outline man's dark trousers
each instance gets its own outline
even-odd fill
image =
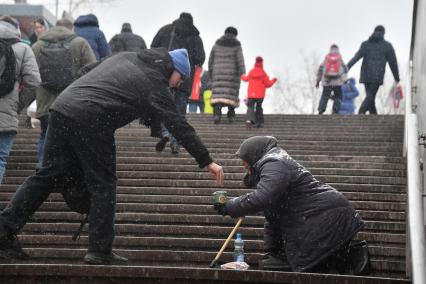
[[[335,114],[339,112],[341,103],[342,95],[341,86],[324,86],[318,109],[320,115],[326,111],[328,101],[331,97],[332,92],[333,94],[333,113]]]
[[[379,83],[365,83],[366,96],[360,107],[359,112],[359,114],[365,114],[368,110],[370,114],[377,114],[377,110],[375,104],[375,98],[380,85]]]
[[[90,195],[89,230],[89,251],[110,254],[114,237],[114,223],[116,199],[116,157],[114,137],[114,130],[101,129],[87,124],[83,125],[75,122],[59,113],[54,111],[50,113],[45,145],[45,154],[42,167],[37,170],[35,175],[28,177],[18,189],[11,201],[0,215],[0,225],[4,226],[12,233],[16,234],[21,230],[32,214],[36,211],[52,192],[61,192],[64,178],[72,172],[80,172],[84,174],[75,178],[83,178],[88,188]]]

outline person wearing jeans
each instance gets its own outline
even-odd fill
[[[14,138],[18,130],[18,109],[20,98],[31,97],[41,81],[38,67],[32,48],[21,41],[19,26],[17,20],[9,16],[2,16],[0,19],[0,39],[4,42],[9,42],[15,57],[15,62],[7,60],[3,60],[5,64],[2,65],[2,70],[3,74],[1,82],[0,95],[0,184],[2,183],[2,179],[5,172],[6,162],[10,152]],[[22,87],[22,92],[20,95],[20,87]],[[6,56],[6,58],[12,59],[14,58]],[[6,84],[10,88],[5,88]],[[1,44],[2,48],[6,45]],[[8,68],[11,67],[13,62],[13,68]],[[12,69],[14,72],[9,73]]]
[[[0,134],[0,185],[3,178],[6,169],[7,159],[8,156],[12,147],[13,141],[15,134],[14,132],[3,132],[1,133]]]

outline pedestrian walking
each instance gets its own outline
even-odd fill
[[[363,59],[361,67],[360,79],[360,83],[363,83],[365,87],[366,96],[359,109],[359,114],[366,114],[367,111],[371,114],[377,114],[377,109],[375,103],[376,94],[378,90],[383,83],[386,66],[386,63],[388,63],[396,83],[398,86],[400,80],[397,60],[393,45],[384,39],[385,29],[381,24],[375,27],[373,34],[367,39],[369,40],[363,42],[360,48],[354,56],[348,63],[348,68],[350,69],[361,59]]]

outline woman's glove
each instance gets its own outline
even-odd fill
[[[215,210],[219,213],[217,214],[224,215],[222,216],[228,215],[227,212],[226,208],[226,204],[224,203],[217,203],[213,205]]]

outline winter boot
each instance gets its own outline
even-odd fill
[[[348,258],[349,266],[349,270],[350,274],[355,275],[369,275],[371,269],[367,242],[365,241],[352,241],[349,246],[349,254]]]
[[[156,145],[155,148],[157,152],[162,152],[164,149],[166,144],[169,140],[169,138],[170,137],[166,136],[162,138],[161,139]]]
[[[8,233],[6,229],[2,228],[0,228],[0,259],[18,259],[25,260],[29,258],[28,254],[27,254],[23,251],[20,243],[16,235]]]
[[[89,252],[85,255],[84,260],[84,262],[91,265],[126,265],[128,261],[128,259],[124,257],[122,257],[112,252],[110,254],[106,254],[93,252]]]
[[[172,142],[171,145],[170,144],[172,154],[178,154],[180,151],[180,145],[176,142]]]
[[[267,253],[259,262],[259,269],[263,270],[284,271],[292,271],[291,267],[287,260],[285,256],[277,255],[278,254]]]

